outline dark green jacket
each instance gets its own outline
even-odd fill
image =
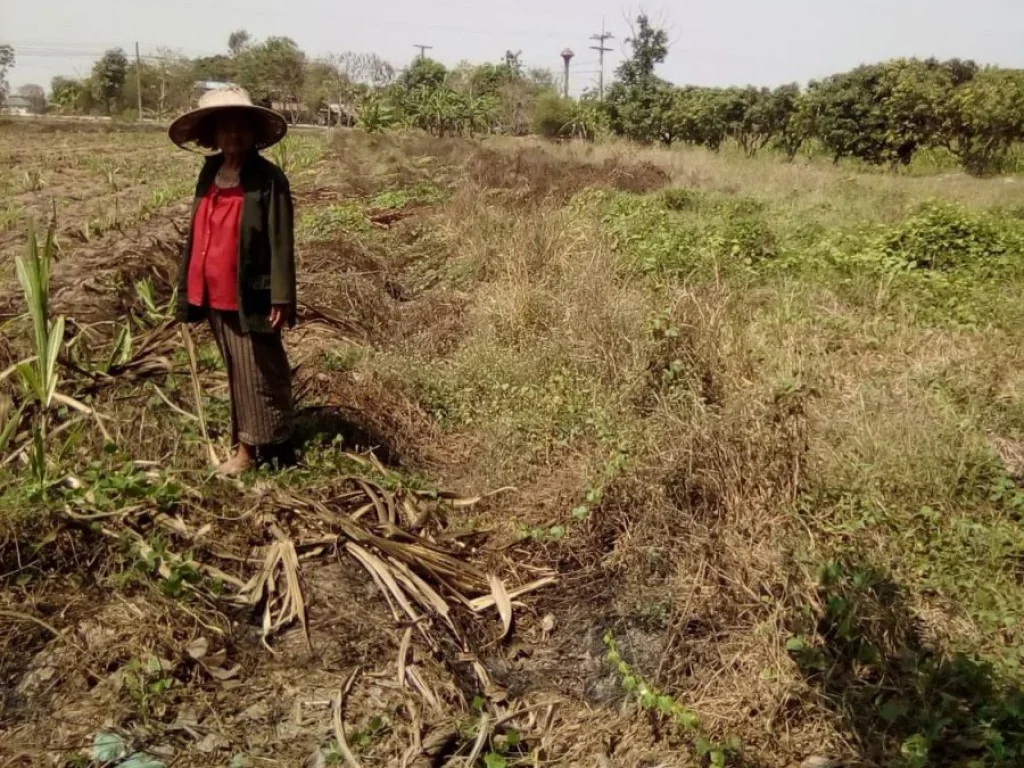
[[[296,304],[296,273],[294,247],[294,225],[293,204],[287,177],[276,165],[254,152],[241,168],[240,181],[244,194],[239,243],[238,288],[240,324],[243,332],[272,332],[269,316],[272,305],[286,305],[290,324],[294,324]],[[205,318],[205,309],[189,306],[187,284],[196,212],[200,202],[208,191],[223,161],[222,156],[216,155],[207,159],[199,176],[192,208],[188,241],[180,266],[178,286],[177,319],[183,322],[194,322]]]

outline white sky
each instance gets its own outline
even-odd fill
[[[416,54],[413,44],[434,45],[429,54],[451,66],[460,60],[497,61],[507,49],[521,51],[525,64],[561,71],[560,51],[567,46],[576,51],[570,82],[575,93],[596,82],[597,54],[589,37],[605,24],[615,36],[605,66],[610,78],[629,30],[624,18],[635,15],[639,7],[614,0],[514,0],[376,0],[372,2],[309,0],[0,0],[0,41],[14,44],[17,60],[10,82],[15,86],[34,81],[47,87],[53,75],[85,75],[105,48],[119,45],[132,54],[137,39],[145,56],[163,45],[191,55],[224,53],[229,32],[246,27],[257,39],[272,35],[290,36],[310,55],[347,50],[376,52],[402,67]],[[819,77],[863,63],[898,56],[966,57],[985,63],[1024,68],[1024,0],[768,0],[656,0],[643,6],[671,30],[672,48],[659,74],[674,82],[710,85],[773,85]]]

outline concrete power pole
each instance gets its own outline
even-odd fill
[[[138,119],[140,123],[143,119],[143,103],[142,92],[141,69],[141,60],[138,41],[135,44],[136,66],[136,73],[138,104]]]
[[[568,98],[569,96],[570,63],[575,54],[571,49],[567,48],[560,52],[564,62],[563,97]]]
[[[604,54],[613,50],[604,45],[607,40],[613,39],[613,35],[605,31],[604,21],[602,21],[602,29],[600,34],[591,35],[591,39],[597,41],[597,46],[590,46],[591,49],[599,52],[599,98],[603,101],[604,95]]]
[[[434,46],[426,45],[415,44],[413,47],[420,49],[419,59],[425,58],[425,54],[426,50],[431,50]]]

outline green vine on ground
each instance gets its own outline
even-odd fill
[[[697,755],[713,768],[724,768],[741,749],[741,743],[737,737],[730,737],[721,743],[710,740],[702,731],[699,717],[693,710],[653,686],[623,659],[618,644],[610,631],[606,631],[603,639],[608,651],[606,655],[607,662],[620,674],[623,688],[637,699],[643,708],[656,712],[670,720],[690,739]]]

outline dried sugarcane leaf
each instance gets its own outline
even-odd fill
[[[401,507],[402,511],[403,524],[407,527],[413,530],[422,529],[429,520],[430,514],[428,510],[422,507],[413,496],[406,495],[402,499]]]
[[[450,492],[442,491],[435,494],[440,498],[449,502],[453,507],[462,508],[473,506],[486,499],[502,493],[517,490],[513,487],[507,486],[480,495],[467,497]]]
[[[531,592],[552,584],[557,583],[557,577],[552,575],[541,578],[506,592],[510,599],[514,599]],[[468,607],[474,612],[480,612],[495,605],[496,603],[493,594],[475,598],[467,603]]]
[[[273,573],[278,558],[279,542],[274,542],[268,549],[261,567],[242,588],[236,597],[236,601],[251,605],[255,605],[263,598],[266,585]]]
[[[361,506],[351,513],[350,517],[353,521],[357,521],[361,518],[368,512],[374,509],[374,504],[371,502]]]
[[[412,628],[408,627],[404,630],[399,649],[397,665],[397,681],[400,687],[405,687],[405,674],[407,658],[412,636]]]
[[[377,513],[378,523],[384,526],[388,521],[388,516],[384,505],[377,493],[366,481],[357,478],[356,483],[358,484],[372,504]]]
[[[407,566],[401,562],[392,561],[390,564],[393,569],[394,576],[403,583],[407,592],[417,598],[424,607],[431,609],[443,618],[456,635],[457,631],[450,617],[450,609],[446,601],[424,580],[418,576]]]
[[[112,443],[112,438],[104,426],[102,418],[97,411],[74,398],[57,392],[53,392],[52,397],[53,401],[74,409],[84,414],[92,416],[105,440]]]
[[[386,586],[399,605],[415,625],[419,628],[425,639],[432,647],[436,645],[426,630],[420,623],[421,617],[409,601],[405,593],[396,581],[394,575],[385,562],[364,548],[350,541],[346,547],[368,570],[372,570]]]
[[[481,713],[479,721],[477,737],[466,763],[469,766],[474,766],[482,753],[483,749],[486,744],[491,732],[491,720],[489,715],[486,711]]]
[[[349,768],[361,768],[361,765],[353,753],[347,741],[343,718],[343,712],[344,700],[359,670],[357,669],[352,673],[344,689],[332,696],[332,726],[339,750]]]
[[[510,598],[501,579],[494,575],[489,575],[489,581],[492,595],[499,612],[502,621],[503,629],[501,637],[503,638],[507,636],[511,629],[512,621],[512,607]]]
[[[297,620],[302,628],[308,643],[311,647],[305,603],[298,571],[298,558],[294,543],[288,537],[269,545],[263,564],[254,576],[241,589],[235,600],[243,604],[256,605],[263,601],[262,630],[262,642],[269,649],[268,639],[279,631]],[[283,578],[283,585],[280,589],[277,582],[279,569]]]
[[[407,665],[406,671],[406,675],[409,681],[420,694],[430,707],[436,712],[441,712],[443,708],[439,699],[432,689],[427,685],[420,675],[417,665]]]
[[[158,396],[171,410],[188,419],[198,421],[198,416],[188,412],[171,402],[164,392],[156,384],[151,382],[153,388]]]
[[[294,542],[289,538],[282,544],[282,564],[285,570],[287,588],[290,601],[292,605],[292,609],[287,617],[281,617],[285,624],[290,623],[293,618],[298,620],[302,628],[308,647],[312,651],[312,645],[307,620],[307,615],[304,597],[300,583],[298,558]]]
[[[394,499],[394,494],[385,490],[381,492],[386,508],[388,522],[391,528],[395,528],[399,522]]]
[[[374,569],[363,562],[364,567],[384,597],[396,623],[401,622],[402,617],[390,592],[387,586]],[[351,550],[348,551],[358,560],[358,556]]]

